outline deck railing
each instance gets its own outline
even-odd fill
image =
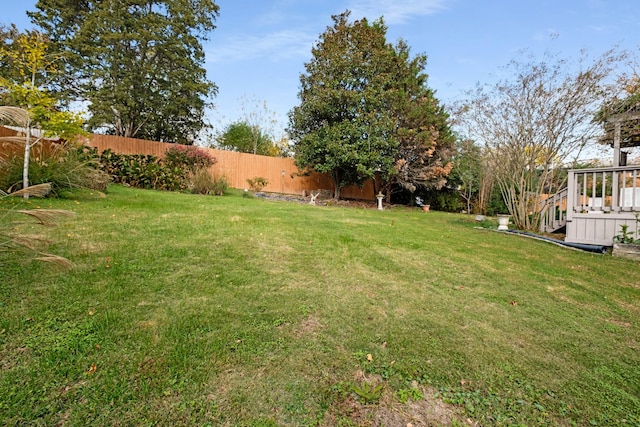
[[[640,212],[640,165],[619,167],[570,170],[568,174],[567,219],[571,220],[574,213],[611,213]]]
[[[566,226],[566,213],[568,190],[569,189],[565,188],[557,193],[550,196],[544,200],[541,211],[540,231],[551,233],[556,232]]]

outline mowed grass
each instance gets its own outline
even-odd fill
[[[522,237],[478,229],[468,216],[399,208],[383,210],[306,205],[230,195],[213,197],[138,190],[113,186],[105,199],[87,194],[64,200],[0,201],[0,205],[74,210],[77,216],[47,229],[21,218],[14,231],[50,241],[47,251],[69,258],[76,266],[68,271],[0,252],[0,415],[3,425],[225,425],[229,426],[490,425],[640,425],[640,265],[632,261],[575,251]]]

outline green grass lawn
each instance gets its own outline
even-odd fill
[[[87,194],[64,200],[0,201],[0,205],[74,210],[77,216],[48,229],[21,218],[13,231],[50,242],[46,250],[69,258],[76,266],[68,271],[0,251],[0,413],[3,425],[181,425],[276,426],[462,425],[640,426],[640,266],[637,262],[576,251],[522,237],[478,229],[468,216],[401,208],[384,210],[315,206],[242,197],[237,193],[218,198],[113,187],[105,198]]]

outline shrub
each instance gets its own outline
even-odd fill
[[[216,163],[216,159],[207,152],[197,147],[181,145],[176,145],[169,148],[164,154],[163,163],[168,167],[173,169],[177,168],[182,169],[186,169],[191,172],[193,172],[201,168],[207,168]]]
[[[93,152],[82,146],[71,144],[38,144],[32,148],[29,166],[29,185],[35,185],[50,182],[53,195],[60,195],[63,191],[80,188],[88,188],[105,192],[109,179],[108,175],[100,170],[99,163]],[[24,157],[22,153],[17,153],[2,160],[2,168],[0,168],[0,188],[11,191],[22,189],[23,185],[23,169]]]
[[[212,190],[212,194],[220,196],[225,194],[229,187],[227,179],[224,175],[219,177],[214,177],[213,180],[214,181]]]
[[[115,153],[108,149],[101,153],[100,160],[102,169],[110,175],[112,182],[130,185],[134,187],[145,188],[153,188],[154,183],[159,179],[156,164],[158,160],[157,157],[149,155],[128,155]]]
[[[255,192],[258,192],[262,190],[269,182],[266,178],[260,177],[255,177],[246,180],[249,185],[251,190]]]
[[[120,154],[115,153],[110,150],[105,150],[101,155],[102,168],[110,175],[113,182],[140,188],[174,191],[190,190],[203,194],[209,194],[207,187],[211,184],[207,169],[217,161],[206,152],[196,147],[178,145],[169,148],[162,159],[152,155]]]
[[[188,177],[188,188],[192,194],[200,194],[207,195],[214,194],[214,190],[216,185],[216,180],[209,171],[208,169],[204,168],[200,168],[194,172],[190,173]]]
[[[425,204],[429,204],[432,210],[452,212],[459,212],[466,207],[460,195],[456,190],[445,187],[439,190],[433,190],[422,192],[420,194]]]

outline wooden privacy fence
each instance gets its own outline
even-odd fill
[[[6,141],[0,141],[0,158],[4,158],[6,159],[16,155],[19,156],[23,156],[25,151],[24,138],[25,135],[13,129],[2,126],[0,126],[0,138],[5,137],[14,137],[18,136],[21,138],[17,141],[10,140]],[[43,139],[31,148],[31,157],[36,159],[41,155],[49,155],[63,143],[59,140]]]
[[[257,177],[265,178],[268,182],[263,191],[301,195],[304,191],[308,195],[311,191],[326,190],[333,191],[333,184],[327,175],[316,173],[307,176],[301,175],[293,160],[289,158],[280,158],[199,147],[208,152],[218,161],[211,168],[213,174],[218,177],[225,176],[231,188],[243,189],[249,187],[247,180]],[[123,154],[141,154],[162,157],[167,149],[176,144],[105,135],[92,134],[84,143],[90,147],[94,147],[100,152],[109,149],[116,153]],[[368,181],[362,188],[355,186],[344,188],[341,192],[341,197],[364,200],[375,200],[372,182]]]
[[[16,131],[3,126],[0,126],[0,137],[15,136],[16,136],[18,132]]]

